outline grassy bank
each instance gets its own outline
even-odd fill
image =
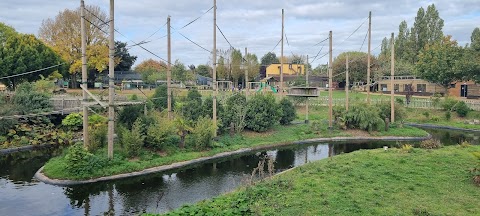
[[[164,152],[155,152],[147,150],[143,150],[138,158],[132,159],[128,159],[126,152],[118,146],[115,147],[115,158],[110,161],[99,161],[104,165],[95,168],[92,174],[85,175],[81,173],[70,173],[66,172],[66,161],[64,155],[52,159],[46,163],[44,170],[44,174],[50,178],[63,179],[81,180],[142,170],[147,168],[169,164],[176,162],[185,161],[202,157],[211,156],[223,152],[233,151],[243,148],[266,146],[274,144],[288,143],[293,141],[324,137],[357,136],[359,131],[327,130],[326,125],[321,126],[315,130],[309,125],[300,124],[302,125],[277,126],[267,132],[261,133],[246,131],[241,135],[231,137],[227,135],[222,136],[215,143],[213,148],[207,151],[197,152],[190,149],[179,150],[173,147]],[[415,137],[425,136],[428,134],[423,130],[411,127],[405,127],[403,128],[393,128],[387,132],[379,132],[370,134],[363,132],[360,136],[396,136],[400,135],[404,136]],[[107,154],[105,148],[94,153],[105,159]]]
[[[362,150],[310,163],[256,184],[219,197],[190,206],[186,206],[166,215],[477,215],[480,210],[480,188],[473,183],[471,174],[469,170],[478,166],[480,161],[471,153],[480,151],[480,146],[462,147],[458,145],[435,150],[414,149],[409,152],[398,149],[391,149]]]

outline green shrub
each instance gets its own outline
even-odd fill
[[[214,129],[212,120],[206,117],[200,117],[196,122],[189,135],[187,135],[186,142],[187,146],[191,148],[193,148],[197,150],[204,150],[212,147],[214,134]]]
[[[147,133],[145,139],[145,146],[153,149],[158,151],[163,150],[168,146],[176,146],[179,142],[179,138],[176,134],[176,130],[175,125],[173,121],[167,118],[163,118],[159,117],[154,124],[150,124],[147,128]]]
[[[431,119],[431,121],[435,122],[439,122],[440,121],[440,117],[436,116],[432,116]]]
[[[335,105],[334,107],[333,105],[332,112],[332,117],[333,115],[334,119],[336,119],[340,117],[340,118],[344,118],[347,111],[346,112],[346,107],[344,106]]]
[[[403,98],[397,98],[399,97],[395,98],[395,102],[401,105],[404,105],[405,103]]]
[[[62,126],[63,126],[68,129],[74,131],[76,131],[83,127],[83,115],[80,113],[72,113],[68,115],[62,120]]]
[[[100,124],[102,125],[90,126],[89,129],[89,144],[87,148],[89,152],[93,152],[101,148],[107,144],[107,136],[108,128],[106,124]]]
[[[458,101],[454,98],[450,97],[446,97],[442,103],[441,105],[442,105],[443,110],[448,111],[455,111],[455,107]]]
[[[466,117],[470,110],[470,109],[467,104],[464,101],[460,101],[460,103],[459,101],[455,107],[456,113],[457,111],[458,116],[462,117]]]
[[[450,111],[446,111],[445,116],[445,118],[448,122],[451,118],[451,112]]]
[[[401,151],[403,152],[410,153],[414,151],[414,149],[412,145],[410,144],[405,144],[401,146]]]
[[[83,175],[87,175],[91,173],[96,169],[102,168],[106,162],[100,158],[90,153],[85,149],[81,143],[78,143],[68,148],[65,158],[66,164],[66,171],[72,174],[81,176]]]
[[[420,143],[420,147],[426,149],[437,149],[442,147],[442,145],[440,141],[436,139],[428,139],[430,140],[425,140]]]
[[[134,123],[131,130],[124,131],[122,135],[122,139],[121,142],[129,157],[135,157],[139,155],[144,143],[145,137],[142,133],[142,129],[144,126],[143,122],[141,118],[138,118]]]
[[[130,96],[130,100],[133,101],[138,101],[139,99],[137,95],[135,94],[134,94]]]
[[[383,121],[384,120],[388,117],[391,121],[391,103],[387,102],[389,103],[382,103],[379,105],[378,105],[380,112],[380,117]],[[406,110],[404,106],[400,104],[395,104],[394,108],[395,120],[395,121],[399,121],[403,120],[406,116]]]
[[[203,114],[202,109],[202,97],[200,93],[199,93],[197,89],[192,89],[190,90],[189,90],[186,98],[185,99],[184,104],[182,108],[181,113],[184,117],[186,119],[190,121],[196,121]],[[213,101],[212,104],[213,106]]]
[[[262,132],[267,130],[273,126],[279,121],[280,117],[281,111],[278,106],[275,102],[275,97],[271,94],[267,94],[265,95],[261,94],[257,94],[250,99],[247,104],[246,121],[246,127],[254,131],[258,132]]]
[[[426,111],[422,113],[428,120],[430,116],[430,112],[428,111]]]
[[[101,115],[97,114],[92,114],[94,115],[89,115],[88,118],[89,125],[98,126],[105,124],[107,124],[108,120],[107,118]]]
[[[248,108],[246,98],[244,94],[239,93],[235,93],[226,100],[225,105],[225,109],[221,117],[222,119],[222,128],[220,129],[225,129],[229,127],[233,122],[236,132],[239,133],[243,131],[246,125],[246,117]]]
[[[18,123],[19,122],[15,119],[4,119],[0,120],[0,135],[4,135],[8,133],[9,130],[15,127]],[[0,105],[0,116],[7,116],[14,115],[17,108],[12,104],[2,104],[4,105]]]
[[[370,105],[364,104],[357,105],[351,106],[349,110],[346,114],[344,119],[348,128],[355,129],[359,129],[369,131],[378,131],[385,122],[380,118],[379,110],[375,107]]]
[[[293,104],[289,99],[285,98],[284,98],[280,101],[279,105],[281,110],[280,123],[280,124],[285,125],[289,124],[294,120],[296,116],[296,112],[295,108]]]
[[[17,106],[17,111],[21,114],[44,112],[52,111],[53,105],[50,100],[50,95],[44,92],[36,91],[33,84],[26,82],[19,84],[16,90],[13,99],[13,104]]]
[[[158,86],[155,90],[155,91],[152,97],[153,105],[153,106],[156,110],[161,111],[165,109],[167,109],[167,105],[168,101],[167,97],[168,95],[167,90],[167,86],[163,85],[162,86]],[[173,110],[173,104],[174,106],[175,102],[173,95],[171,99],[172,108]]]
[[[131,129],[133,124],[139,117],[143,116],[144,109],[144,105],[132,105],[130,106],[126,106],[122,108],[119,112],[117,120],[118,123],[123,124],[126,128],[130,130]]]

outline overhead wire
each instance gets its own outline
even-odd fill
[[[220,32],[223,37],[230,46],[230,48],[234,48],[226,37],[223,32],[219,27],[218,24],[216,26],[217,28]]]
[[[213,6],[201,15],[190,22],[186,24],[182,27],[179,29],[182,29],[190,25],[199,19],[210,11],[215,7]]]
[[[0,77],[0,80],[5,79],[11,78],[14,77],[21,76],[34,73],[50,69],[56,67],[60,66],[66,63],[61,63],[56,65],[55,65],[40,69],[19,74],[12,75],[3,77]]]

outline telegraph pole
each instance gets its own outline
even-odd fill
[[[371,55],[370,57],[371,53],[371,10],[369,13],[369,20],[368,37],[368,47],[367,64],[367,103],[370,104],[370,77],[371,59],[370,61]]]
[[[172,119],[173,116],[172,113],[171,94],[172,96],[171,87],[171,43],[170,20],[170,16],[168,16],[167,19],[167,33],[168,37],[167,42],[168,56],[167,61],[168,59],[167,66],[167,102],[168,118],[171,119]]]
[[[88,128],[88,108],[86,104],[88,97],[86,90],[88,85],[87,82],[88,77],[87,74],[87,69],[86,48],[86,38],[85,17],[85,7],[84,0],[81,0],[81,39],[82,61],[82,85],[84,86],[84,90],[82,91],[83,99],[83,105],[82,103],[83,111],[83,137],[84,147],[88,147],[89,143]]]
[[[394,100],[394,66],[395,62],[394,57],[394,33],[392,33],[391,36],[391,75],[390,79],[391,89],[391,120],[389,120],[393,123],[395,122],[395,118],[394,105],[395,107]]]
[[[115,116],[114,105],[114,69],[115,65],[114,58],[115,53],[114,34],[114,0],[110,0],[110,21],[109,44],[109,99],[109,107],[108,111],[109,115],[108,120],[108,158],[111,159],[113,158],[113,149],[114,121]]]
[[[329,34],[329,61],[328,70],[329,76],[329,129],[333,129],[333,118],[332,120],[333,110],[332,85],[332,72],[333,74],[332,67],[332,31],[330,31]]]
[[[280,70],[280,88],[281,92],[280,93],[281,97],[283,97],[284,85],[283,76],[283,72],[284,56],[284,9],[282,9],[282,20],[281,43],[281,57],[280,61],[281,65]]]
[[[249,91],[248,82],[248,67],[247,56],[248,52],[247,51],[247,47],[245,47],[245,58],[244,56],[245,62],[245,66],[244,64],[245,70],[245,95],[247,99]]]
[[[348,111],[349,107],[349,56],[347,53],[346,58],[346,84],[345,88],[346,98],[346,111]]]
[[[216,108],[217,99],[217,95],[218,87],[217,89],[216,70],[216,64],[217,59],[216,54],[216,0],[214,0],[214,6],[213,30],[213,78],[213,116],[213,122],[215,130],[214,135],[216,138],[217,134],[217,115],[216,111],[217,107]]]
[[[309,66],[308,68],[309,64],[309,57],[307,54],[307,60],[306,58],[307,65],[306,63],[306,68],[305,73],[306,71],[306,87],[309,87]],[[306,106],[306,114],[305,123],[308,124],[309,122],[309,97],[306,97],[305,108]]]

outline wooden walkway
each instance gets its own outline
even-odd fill
[[[54,111],[60,114],[69,114],[75,112],[81,112],[82,110],[82,98],[53,98],[51,99],[53,106],[53,111]],[[143,104],[146,102],[138,101],[139,102],[133,101],[118,101],[116,97],[115,102],[115,106],[123,106],[134,105]],[[86,106],[98,106],[98,103],[94,102],[87,102]],[[102,101],[106,104],[108,104],[108,101]]]

